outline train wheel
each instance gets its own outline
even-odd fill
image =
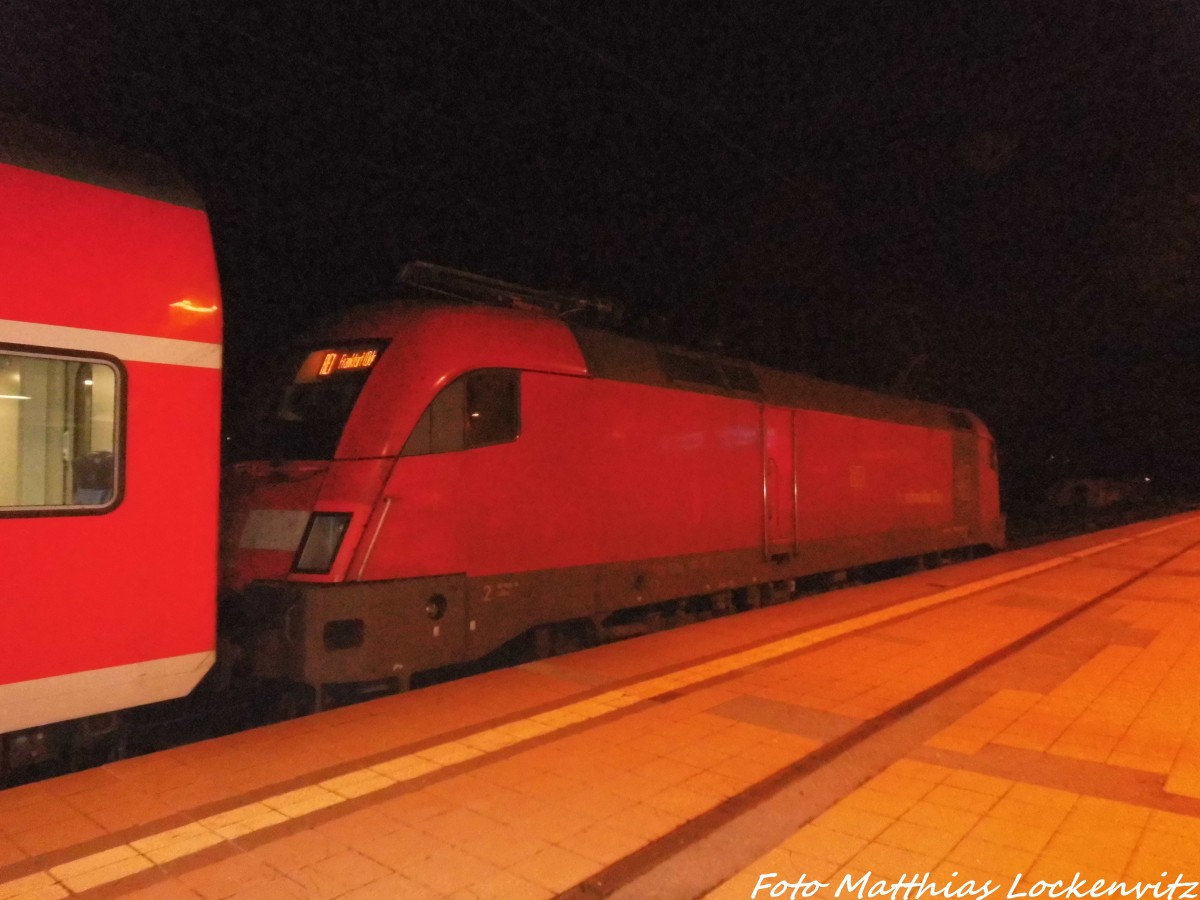
[[[714,615],[724,615],[729,614],[735,611],[735,606],[736,600],[734,591],[721,591],[712,595],[710,599],[712,608]]]
[[[559,646],[561,642],[558,627],[552,623],[532,628],[529,637],[529,655],[536,660],[545,659],[555,655],[559,652]]]
[[[580,650],[598,646],[600,642],[599,624],[595,619],[582,619],[571,624],[572,650]]]
[[[68,771],[78,771],[118,760],[126,756],[129,737],[129,723],[125,717],[117,712],[96,715],[77,720],[63,727],[61,749],[63,763]]]
[[[285,683],[278,686],[279,693],[275,699],[273,721],[285,721],[301,717],[317,711],[317,691],[307,684],[291,683]]]
[[[734,603],[737,609],[743,611],[758,608],[760,605],[760,597],[756,588],[738,588],[733,592],[734,596]]]
[[[531,659],[542,659],[573,652],[595,645],[597,641],[594,624],[588,620],[576,620],[543,625],[532,629],[529,634],[527,651]]]

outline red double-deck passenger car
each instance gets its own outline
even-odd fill
[[[262,447],[231,474],[225,579],[227,607],[252,638],[248,653],[257,673],[320,689],[353,683],[402,688],[414,673],[480,657],[523,633],[549,639],[627,624],[640,612],[660,619],[691,608],[713,611],[754,603],[759,591],[809,574],[1004,542],[993,441],[984,424],[967,412],[877,394],[753,365],[569,325],[546,312],[483,305],[400,303],[351,311],[298,346],[260,424]],[[487,281],[517,305],[535,292]]]
[[[217,275],[207,218],[195,194],[159,161],[89,144],[27,123],[3,119],[0,123],[0,553],[3,564],[0,603],[3,640],[0,660],[0,774],[52,752],[52,744],[111,727],[110,711],[186,694],[208,670],[214,654],[221,343]]]

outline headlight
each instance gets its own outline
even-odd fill
[[[345,534],[351,517],[350,513],[336,513],[319,512],[311,514],[293,568],[296,573],[323,574],[329,572]]]

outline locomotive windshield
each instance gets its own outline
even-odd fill
[[[280,401],[268,426],[266,456],[272,459],[328,460],[333,458],[343,430],[364,383],[384,350],[384,341],[323,348],[305,353],[297,366],[287,370],[295,373],[284,387]]]

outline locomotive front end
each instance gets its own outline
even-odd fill
[[[252,457],[227,469],[223,486],[224,538],[222,557],[221,635],[227,665],[252,672],[255,676],[290,683],[310,683],[306,647],[306,584],[323,585],[345,581],[389,462],[376,448],[364,452],[363,442],[372,440],[373,421],[354,414],[366,384],[385,358],[387,339],[353,339],[300,348],[289,356],[257,405],[253,442],[245,455]],[[356,626],[336,619],[325,631],[331,644],[349,647],[355,643]]]
[[[587,372],[569,330],[549,317],[480,307],[396,304],[353,311],[319,330],[314,340],[303,342],[280,369],[251,424],[255,438],[246,459],[227,469],[224,494],[222,635],[228,669],[296,686],[318,705],[407,687],[413,674],[473,659],[475,628],[467,613],[467,572],[480,551],[467,522],[480,512],[457,500],[466,462],[482,460],[496,476],[511,469],[511,455],[520,430],[521,370],[532,365],[577,375]]]

